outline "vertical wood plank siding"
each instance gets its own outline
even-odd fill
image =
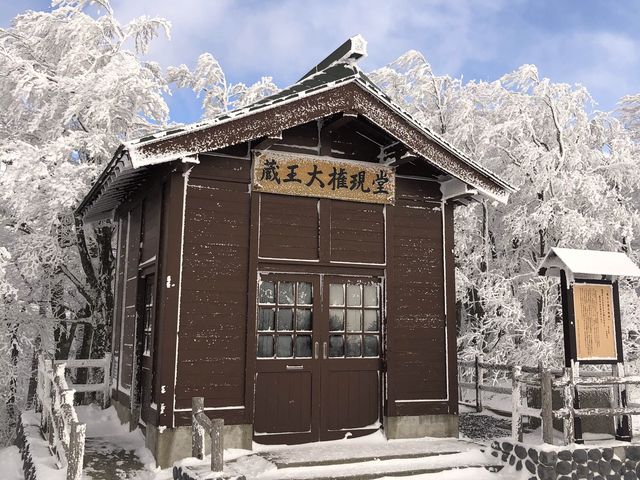
[[[119,399],[118,379],[119,366],[121,354],[120,350],[123,304],[125,265],[125,258],[127,234],[127,216],[126,214],[117,218],[119,226],[119,232],[116,261],[117,262],[115,284],[115,290],[113,340],[112,346],[113,354],[113,371],[116,372],[116,379],[115,390],[111,393],[115,399]]]
[[[398,195],[396,207],[390,207],[393,224],[391,228],[388,296],[387,341],[388,389],[388,415],[415,415],[435,413],[447,413],[446,341],[443,248],[443,217],[437,183],[398,179]]]
[[[270,195],[266,194],[260,196],[260,244],[259,255],[264,258],[289,258],[294,259],[317,260],[319,253],[318,224],[318,198],[295,197],[280,195]]]
[[[245,402],[245,359],[250,220],[249,162],[244,160],[218,158],[195,166],[190,174],[186,200],[180,324],[176,388],[176,410],[190,409],[192,396],[205,396],[205,407],[228,406],[243,406]],[[232,411],[222,415],[227,423],[238,423],[238,411]],[[176,416],[177,424],[188,423],[191,413]]]
[[[135,340],[135,336],[137,297],[138,269],[140,249],[141,217],[142,210],[139,204],[130,211],[129,240],[127,246],[127,259],[124,283],[125,294],[124,301],[124,314],[122,322],[122,334],[120,384],[123,388],[128,389],[131,387],[131,383],[133,370],[133,355]]]
[[[385,229],[384,206],[371,204],[331,200],[330,229],[331,261],[377,264],[385,264]]]
[[[174,394],[176,338],[178,311],[178,288],[180,268],[180,254],[182,239],[182,219],[184,188],[185,179],[182,170],[177,170],[170,175],[163,188],[163,204],[161,238],[160,243],[159,285],[160,289],[157,313],[158,319],[156,363],[157,367],[156,390],[158,408],[158,425],[173,426],[173,404]]]

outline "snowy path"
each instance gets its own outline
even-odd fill
[[[151,454],[145,447],[144,437],[140,431],[128,432],[128,425],[121,425],[113,408],[102,410],[96,405],[75,407],[78,414],[79,420],[87,425],[87,431],[85,445],[84,467],[83,471],[85,480],[139,479],[146,472],[145,478],[153,478],[153,473],[146,469],[145,465],[151,467],[156,464]]]

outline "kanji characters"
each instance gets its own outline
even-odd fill
[[[281,182],[278,170],[278,166],[276,160],[265,160],[260,180],[274,181],[278,184],[282,183]]]
[[[365,193],[370,192],[370,188],[366,187],[365,189],[366,175],[366,171],[362,170],[357,173],[350,176],[351,180],[350,185],[350,190],[360,190]]]
[[[316,180],[318,183],[320,188],[324,188],[325,184],[319,177],[323,172],[317,168],[319,167],[314,163],[313,165],[313,169],[311,172],[307,172],[310,178],[309,182],[306,183],[306,186],[311,186]]]
[[[384,189],[385,184],[389,182],[389,178],[387,173],[383,170],[380,170],[376,176],[373,182],[375,186],[374,194],[388,194],[389,192]]]
[[[342,188],[348,188],[347,179],[347,171],[343,168],[339,168],[333,167],[333,171],[329,175],[330,181],[329,179],[328,185],[334,190]]]

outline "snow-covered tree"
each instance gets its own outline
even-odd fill
[[[273,82],[271,77],[263,77],[252,85],[248,86],[243,83],[232,83],[228,81],[220,64],[210,53],[204,53],[198,57],[196,68],[192,71],[184,64],[174,67],[169,67],[168,72],[169,81],[176,84],[179,88],[188,88],[194,91],[198,97],[202,97],[203,119],[214,117],[222,113],[253,103],[261,98],[277,92],[278,88]]]
[[[428,126],[465,151],[470,157],[497,172],[519,189],[505,206],[486,202],[458,208],[456,213],[457,279],[459,306],[462,314],[459,343],[463,357],[490,353],[493,359],[528,364],[536,361],[559,362],[562,356],[558,282],[537,275],[537,265],[551,246],[624,251],[635,259],[640,229],[636,192],[640,181],[640,166],[632,159],[635,146],[628,129],[609,113],[591,112],[592,101],[586,89],[539,78],[536,66],[526,65],[494,82],[464,82],[445,76],[437,76],[420,53],[412,51],[371,75],[387,92]],[[631,314],[639,300],[632,285],[625,284],[623,305]],[[623,312],[626,330],[638,330],[636,316]],[[628,341],[627,354],[633,350]]]
[[[277,90],[268,77],[250,86],[228,83],[219,63],[209,54],[202,55],[194,73],[184,67],[170,68],[166,75],[158,63],[146,59],[151,42],[160,35],[169,35],[170,25],[166,19],[143,16],[123,25],[116,18],[108,0],[53,0],[51,11],[28,11],[14,18],[10,27],[0,31],[0,208],[0,354],[0,390],[0,429],[0,445],[8,436],[2,434],[16,408],[24,406],[27,386],[19,381],[29,378],[33,349],[42,348],[65,358],[71,351],[78,325],[82,325],[82,354],[101,357],[109,345],[114,296],[112,286],[114,266],[113,227],[108,221],[87,227],[74,218],[73,211],[120,143],[166,126],[170,113],[165,99],[172,81],[204,94],[205,111],[210,115],[246,104]]]
[[[94,331],[93,355],[101,355],[108,344],[113,298],[111,279],[113,269],[112,226],[106,222],[85,230],[74,218],[72,211],[120,142],[163,125],[168,120],[168,110],[163,95],[168,89],[159,65],[142,59],[151,40],[162,31],[168,33],[169,23],[162,19],[142,17],[124,25],[118,22],[106,0],[98,2],[56,0],[50,12],[28,11],[16,17],[9,28],[0,30],[0,208],[5,268],[0,268],[0,274],[10,268],[14,275],[0,279],[2,316],[0,352],[8,351],[0,365],[0,396],[21,408],[26,400],[24,385],[16,385],[15,378],[30,378],[24,371],[31,367],[31,347],[38,344],[52,349],[51,340],[55,332],[59,354],[70,344],[76,320],[80,319],[87,324],[84,334]],[[0,414],[13,415],[14,409],[3,410]],[[1,417],[0,425],[11,424]]]

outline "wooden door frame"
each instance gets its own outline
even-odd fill
[[[329,313],[331,306],[329,302],[329,288],[332,280],[345,284],[361,282],[365,283],[373,281],[379,285],[379,297],[380,301],[379,310],[380,314],[379,337],[379,357],[365,357],[349,359],[333,359],[339,361],[359,360],[372,366],[377,363],[379,400],[378,409],[378,420],[380,424],[378,428],[345,430],[352,434],[352,438],[369,434],[381,429],[386,399],[386,393],[384,389],[386,372],[384,367],[386,351],[385,347],[386,315],[386,284],[384,275],[366,274],[346,274],[328,273],[322,275],[322,321],[323,329],[319,335],[328,342],[330,334],[329,321]],[[340,439],[342,434],[330,430],[326,425],[327,416],[321,414],[320,441]],[[321,382],[326,370],[330,363],[321,364]],[[322,361],[331,362],[331,356],[321,357]],[[324,403],[325,392],[321,392],[321,404]],[[345,292],[345,305],[346,303],[346,290]]]
[[[257,359],[257,321],[259,293],[259,285],[261,281],[306,281],[311,282],[318,291],[314,292],[313,305],[314,311],[312,331],[312,357],[304,360],[311,363],[312,381],[312,406],[311,429],[308,433],[299,433],[256,435],[255,427],[256,403],[254,383],[253,414],[254,422],[253,437],[255,441],[265,443],[281,442],[294,443],[313,442],[336,437],[326,426],[322,411],[323,405],[322,378],[323,362],[331,361],[327,358],[323,358],[324,343],[329,343],[329,285],[332,280],[343,283],[374,282],[379,285],[380,303],[379,307],[380,315],[379,341],[380,357],[363,357],[358,360],[377,366],[379,399],[377,408],[380,427],[373,429],[353,429],[354,437],[371,433],[381,428],[386,399],[385,385],[386,325],[386,277],[376,272],[342,273],[335,271],[329,273],[285,271],[261,270],[257,272],[255,304],[252,310],[256,313],[252,316],[253,324],[247,329],[252,335],[250,342],[253,346],[251,359],[255,362],[255,372],[254,381],[256,381],[261,368],[265,371],[279,371],[274,362],[295,362],[295,359]]]
[[[251,353],[255,365],[253,409],[252,414],[254,420],[253,427],[253,441],[267,443],[304,443],[316,441],[319,436],[319,418],[312,413],[320,408],[319,357],[319,349],[315,346],[319,341],[316,326],[318,322],[317,313],[321,311],[322,303],[322,280],[320,275],[307,273],[259,271],[257,277],[254,315],[252,319],[253,327],[247,330],[253,332],[252,343],[255,347]],[[288,358],[257,358],[257,338],[259,334],[257,327],[257,317],[259,309],[259,287],[261,281],[286,282],[308,282],[312,284],[313,298],[312,306],[313,310],[311,332],[311,357],[298,359],[294,357]],[[256,395],[258,375],[262,372],[284,372],[288,364],[298,363],[309,366],[303,369],[311,372],[312,377],[311,408],[310,428],[309,432],[281,433],[271,433],[256,435]],[[277,318],[273,318],[276,323]]]
[[[157,299],[158,281],[155,262],[138,269],[138,280],[136,295],[136,313],[135,318],[136,322],[134,332],[134,345],[132,362],[131,397],[131,412],[130,429],[134,429],[140,425],[144,427],[146,424],[142,418],[142,389],[145,387],[142,384],[142,363],[144,360],[144,344],[145,282],[147,277],[151,275],[155,276],[155,284],[152,286],[154,298],[151,340],[152,349],[151,353],[152,371],[153,369],[153,361],[155,357],[155,350],[154,346],[155,340],[157,311],[158,305]],[[151,404],[154,398],[150,398]]]

